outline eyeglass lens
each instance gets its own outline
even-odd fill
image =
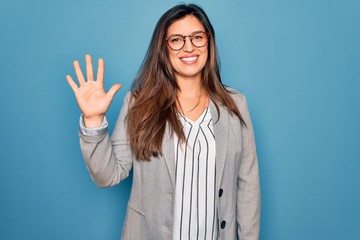
[[[188,37],[193,45],[196,47],[201,47],[205,46],[208,40],[208,38],[207,33],[203,32],[196,32],[189,36],[175,35],[170,36],[167,40],[167,42],[170,48],[174,50],[178,50],[182,49],[185,44],[185,38]]]

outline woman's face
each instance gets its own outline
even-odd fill
[[[170,61],[175,71],[175,76],[177,81],[180,79],[188,79],[201,78],[201,72],[206,63],[208,56],[208,45],[206,44],[202,47],[196,47],[193,45],[188,37],[186,37],[185,44],[183,48],[177,51],[173,50],[168,45],[169,55]],[[199,31],[205,32],[205,28],[195,16],[189,15],[184,18],[175,22],[169,26],[167,32],[167,36],[178,34],[185,36],[191,35],[193,33]]]

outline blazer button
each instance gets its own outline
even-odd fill
[[[222,197],[223,193],[223,189],[220,189],[219,192],[219,197]]]
[[[224,219],[221,223],[221,229],[224,229],[226,225],[226,221]]]

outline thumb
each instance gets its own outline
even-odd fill
[[[113,97],[120,88],[122,87],[121,84],[114,84],[110,89],[107,94],[109,96],[113,98]]]

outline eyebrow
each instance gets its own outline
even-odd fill
[[[186,36],[191,35],[196,32],[205,32],[206,34],[206,30],[205,29],[203,30],[197,30],[192,32],[192,33],[185,35],[179,33],[169,34],[166,35],[167,37],[177,35],[182,36]]]

